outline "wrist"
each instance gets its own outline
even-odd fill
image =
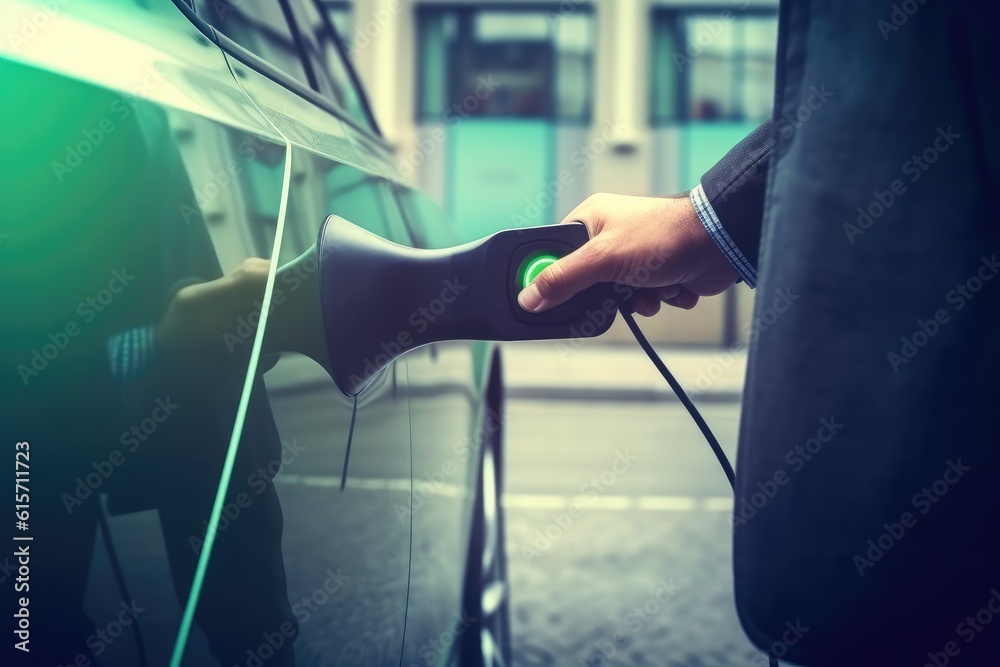
[[[689,257],[687,279],[683,284],[690,290],[698,294],[706,296],[720,293],[740,280],[740,275],[719,247],[704,224],[689,193],[684,193],[671,201],[672,215],[677,229],[681,235],[679,247],[683,249],[680,255]]]
[[[729,266],[735,276],[734,282],[742,278],[751,288],[756,286],[756,269],[746,258],[732,239],[718,217],[700,183],[690,191],[689,200],[702,228],[715,246],[718,253]]]

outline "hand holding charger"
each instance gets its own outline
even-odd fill
[[[676,394],[705,437],[733,488],[736,476],[720,444],[688,396],[649,343],[635,322],[628,299],[635,289],[610,283],[595,283],[561,304],[538,313],[523,309],[517,296],[551,264],[587,243],[590,235],[582,222],[505,230],[480,240],[452,248],[431,250],[411,248],[392,243],[338,216],[330,215],[323,224],[318,245],[320,301],[331,375],[342,394],[356,397],[374,376],[410,349],[438,341],[455,340],[511,341],[596,337],[609,329],[618,310],[645,353]]]
[[[322,316],[334,382],[345,395],[354,396],[381,370],[406,351],[430,343],[449,340],[481,340],[502,341],[558,339],[599,336],[611,326],[617,306],[612,283],[595,284],[559,306],[541,313],[526,312],[517,302],[518,293],[547,266],[586,243],[589,237],[586,228],[579,223],[505,230],[481,240],[448,249],[430,250],[409,248],[388,241],[333,214],[324,223],[318,244]]]

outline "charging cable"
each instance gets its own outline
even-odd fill
[[[733,468],[713,433],[682,387],[657,354],[639,327],[632,314],[633,310],[626,304],[619,302],[619,309],[626,323],[640,346],[671,388],[691,416],[710,446],[725,474],[735,493],[735,473]]]
[[[710,446],[735,493],[735,472],[730,462],[723,451],[718,441],[702,416],[679,383],[653,348],[639,327],[633,316],[633,310],[630,305],[619,299],[618,303],[621,314],[636,340],[647,356],[666,381],[691,416]],[[778,667],[777,659],[768,653],[769,667]]]

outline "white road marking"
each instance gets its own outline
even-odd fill
[[[706,511],[719,512],[732,512],[734,508],[734,498],[725,496],[723,497],[708,497],[703,499],[703,507]]]
[[[643,496],[638,499],[638,507],[640,510],[653,511],[694,511],[697,507],[697,499],[693,497],[679,496]]]
[[[503,507],[522,509],[564,509],[569,506],[570,500],[567,496],[547,495],[523,494],[504,494],[502,501]]]
[[[733,507],[732,496],[711,497],[643,495],[639,496],[607,495],[574,496],[551,494],[506,493],[501,503],[508,509],[563,510],[575,505],[582,509],[593,509],[609,511],[705,512],[731,512]],[[406,492],[410,491],[410,479],[373,479],[348,477],[346,488],[351,489],[377,491]],[[277,484],[339,489],[341,478],[332,476],[281,474],[276,479]],[[425,498],[432,495],[456,498],[467,495],[463,488],[455,484],[439,483],[417,479],[413,491]]]

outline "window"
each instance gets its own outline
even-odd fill
[[[353,61],[353,51],[352,46],[357,46],[352,38],[353,29],[352,2],[347,0],[321,0],[321,6],[330,19],[335,31],[345,46],[345,53],[349,59]]]
[[[592,16],[583,9],[567,16],[540,10],[490,10],[471,7],[423,7],[418,9],[420,88],[419,116],[427,119],[475,116],[523,117],[586,120],[590,111],[592,59]]]
[[[279,3],[272,0],[200,0],[196,3],[199,16],[227,37],[301,83],[309,85],[309,79],[300,57],[291,29]]]
[[[332,24],[319,10],[312,0],[302,0],[292,3],[292,11],[302,39],[303,49],[316,78],[316,90],[333,101],[361,125],[366,128],[371,126],[369,119],[353,80],[337,46],[336,37],[332,30]]]
[[[661,11],[654,14],[652,80],[652,118],[654,123],[677,121],[719,121],[762,120],[770,114],[773,102],[777,32],[777,19],[772,12],[737,12],[733,10],[710,12],[700,10],[691,12]]]

